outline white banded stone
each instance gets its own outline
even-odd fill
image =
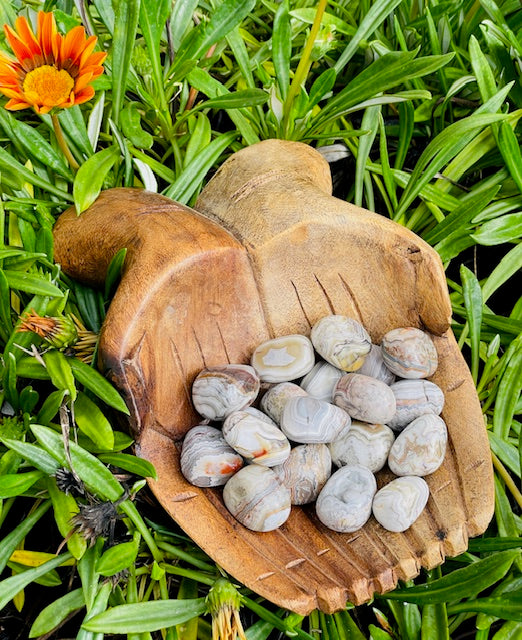
[[[387,460],[389,452],[394,440],[393,431],[387,426],[383,424],[370,424],[352,420],[351,426],[342,430],[338,437],[332,442],[328,444],[333,464],[339,467],[347,465],[360,464],[375,473],[383,468]]]
[[[438,416],[431,414],[426,414],[417,418],[398,435],[389,453],[388,464],[391,471],[400,476],[424,476],[435,472],[443,462],[445,454],[447,441],[447,429],[444,421]]]
[[[285,463],[272,468],[281,481],[291,492],[291,504],[296,505],[301,505],[309,503],[315,500],[331,474],[331,459],[327,444],[304,444],[293,447]]]
[[[341,315],[331,315],[321,318],[311,329],[311,340],[316,350],[327,362],[344,371],[355,371],[361,366],[371,347],[371,338],[362,325],[354,319]]]
[[[280,464],[286,460],[290,453],[290,443],[284,434],[277,426],[250,414],[245,411],[237,411],[227,416],[223,424],[222,432],[227,444],[248,461],[270,467]]]
[[[408,379],[427,378],[434,374],[438,365],[438,355],[434,343],[429,335],[419,329],[411,327],[399,328],[390,331],[383,336],[381,345],[383,358],[387,367],[399,377]]]
[[[429,489],[425,480],[417,476],[403,476],[395,479],[380,489],[375,495],[372,508],[374,517],[387,530],[393,532],[402,532],[406,530],[418,519],[426,505],[429,497]]]
[[[260,404],[261,408],[276,424],[280,425],[282,413],[285,405],[288,400],[295,397],[308,396],[307,392],[298,385],[291,382],[284,382],[273,386],[267,391],[261,399]]]
[[[356,373],[347,373],[339,380],[334,391],[333,400],[334,404],[342,408],[354,419],[370,423],[386,424],[394,415],[396,410],[395,398],[389,386],[383,382],[371,377]]]
[[[362,365],[357,371],[359,373],[380,380],[386,384],[390,385],[395,381],[396,377],[394,373],[388,369],[384,362],[382,354],[382,350],[380,346],[372,343],[370,352],[366,356]]]
[[[422,379],[404,379],[393,383],[390,387],[396,399],[396,412],[392,419],[386,424],[396,431],[400,431],[406,426],[421,415],[429,413],[436,415],[440,414],[444,405],[444,393],[436,384],[430,381]]]
[[[316,363],[312,369],[301,381],[300,386],[310,395],[318,399],[328,402],[332,401],[333,392],[337,382],[344,373],[343,371],[325,361],[321,361]]]
[[[315,356],[312,344],[306,336],[296,334],[284,336],[264,342],[255,349],[251,359],[251,363],[262,381],[275,383],[294,380],[303,376],[311,370],[315,363]]]
[[[335,439],[343,428],[350,425],[350,416],[340,408],[328,403],[309,396],[291,398],[285,405],[281,420],[281,429],[290,440],[301,443],[328,443]]]

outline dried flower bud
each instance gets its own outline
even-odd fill
[[[17,331],[20,332],[34,332],[44,340],[54,347],[61,350],[74,344],[78,338],[78,334],[73,321],[70,317],[66,316],[53,317],[49,316],[40,316],[33,311],[23,317]]]
[[[99,537],[111,540],[114,535],[114,530],[116,522],[123,517],[117,510],[117,504],[109,501],[107,502],[97,502],[90,505],[79,505],[79,512],[73,517],[71,521],[76,531],[82,535],[91,547]]]
[[[218,578],[210,590],[206,598],[207,610],[212,615],[212,640],[234,640],[239,636],[240,640],[246,640],[246,638],[240,618],[239,611],[241,604],[241,597],[238,591],[230,581],[223,577]]]
[[[83,497],[86,493],[85,486],[79,477],[72,473],[72,471],[66,468],[61,468],[56,471],[55,476],[56,482],[58,489],[68,495],[71,495],[75,497]]]

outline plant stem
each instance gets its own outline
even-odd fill
[[[326,8],[327,0],[319,0],[313,24],[307,41],[286,98],[283,107],[283,133],[286,139],[291,112],[291,110],[294,100],[306,78],[312,63],[310,59],[314,44],[321,25],[321,21]]]
[[[144,522],[141,516],[133,503],[129,500],[126,500],[119,505],[120,509],[126,514],[136,527],[136,528],[142,536],[152,554],[153,558],[159,563],[163,560],[163,553],[158,548],[150,531]]]
[[[60,148],[64,154],[71,168],[75,171],[79,169],[79,165],[76,160],[73,156],[70,150],[65,138],[57,115],[52,113],[51,118],[52,122],[57,141]]]
[[[497,456],[492,452],[491,452],[493,464],[500,476],[511,493],[513,497],[522,509],[522,494],[517,487],[511,476]]]

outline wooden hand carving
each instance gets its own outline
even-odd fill
[[[484,532],[493,512],[492,470],[488,443],[475,387],[449,326],[451,310],[443,270],[437,254],[417,236],[387,219],[332,197],[328,165],[314,149],[299,143],[269,140],[235,153],[208,184],[195,205],[200,214],[156,194],[130,189],[108,190],[79,218],[72,209],[62,215],[55,227],[55,257],[69,275],[94,285],[103,282],[110,259],[122,246],[128,249],[123,277],[107,315],[100,341],[100,364],[124,394],[130,408],[137,453],[156,465],[159,480],[149,483],[161,504],[195,541],[240,582],[279,605],[304,614],[317,607],[328,613],[345,607],[347,599],[357,605],[417,574],[422,566],[429,568],[467,549],[467,538]],[[202,490],[188,484],[179,472],[179,440],[199,420],[190,403],[190,385],[203,366],[248,361],[254,348],[268,338],[293,333],[309,334],[311,325],[329,313],[348,315],[362,322],[376,343],[386,331],[399,326],[415,326],[432,332],[441,363],[433,379],[445,392],[443,416],[449,429],[449,447],[443,467],[427,478],[432,496],[422,517],[405,533],[387,533],[373,518],[358,532],[342,535],[326,529],[316,518],[312,507],[294,507],[289,520],[277,531],[259,534],[247,530],[230,516],[223,505],[220,490]],[[391,475],[381,471],[381,484]]]

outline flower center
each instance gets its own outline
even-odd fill
[[[23,86],[24,93],[28,94],[32,94],[31,98],[34,98],[34,102],[44,105],[49,106],[59,105],[68,99],[74,86],[74,80],[66,70],[57,70],[54,66],[46,65],[42,65],[29,72],[24,79]]]

